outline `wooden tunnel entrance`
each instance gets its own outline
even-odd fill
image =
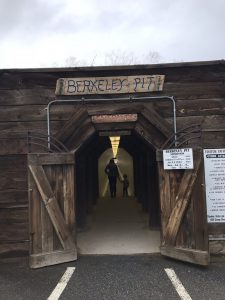
[[[149,224],[150,228],[159,228],[160,224],[159,215],[159,204],[158,181],[156,157],[156,152],[145,143],[136,134],[132,134],[127,136],[121,136],[120,149],[127,152],[133,159],[134,195],[145,211],[149,213]],[[99,193],[98,162],[101,155],[106,149],[110,150],[110,142],[108,136],[99,136],[97,133],[87,144],[80,148],[76,154],[75,173],[80,175],[76,177],[76,186],[80,186],[76,193],[77,217],[77,225],[80,227],[84,227],[86,222],[87,213],[91,212],[93,207],[96,204],[96,200],[102,195]],[[119,161],[118,164],[122,172],[124,170]],[[104,167],[102,167],[102,172],[104,172]],[[116,185],[120,185],[119,181]]]
[[[76,243],[76,233],[75,222],[81,227],[85,222],[86,213],[96,201],[98,195],[97,168],[97,159],[103,151],[109,147],[109,141],[103,134],[107,136],[107,132],[129,132],[129,135],[122,137],[120,146],[127,150],[134,157],[135,173],[135,188],[138,199],[149,212],[150,227],[161,226],[162,238],[161,254],[182,260],[204,265],[208,264],[208,250],[206,241],[207,233],[204,198],[198,193],[201,189],[202,177],[196,181],[202,159],[197,153],[194,170],[177,173],[172,171],[168,173],[163,170],[160,156],[157,152],[172,133],[171,125],[155,112],[152,106],[134,105],[128,110],[125,104],[119,106],[111,104],[111,106],[96,108],[91,107],[79,106],[55,137],[67,146],[70,152],[59,155],[51,154],[40,155],[36,154],[28,155],[30,201],[31,267],[35,268],[67,261],[75,260],[77,256]],[[127,116],[136,114],[136,120],[115,121],[105,122],[104,116]],[[197,217],[200,209],[203,221],[199,222]],[[86,182],[86,173],[90,174]],[[159,219],[161,205],[161,223]],[[198,198],[198,206],[194,203]],[[98,115],[100,121],[96,122]],[[73,165],[75,161],[75,169]]]

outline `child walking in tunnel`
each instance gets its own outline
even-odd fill
[[[129,182],[126,174],[124,174],[123,177],[123,197],[127,197],[128,196],[128,192]]]

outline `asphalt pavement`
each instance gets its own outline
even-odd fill
[[[225,299],[225,263],[214,263],[207,267],[198,267],[193,265],[164,258],[159,255],[101,255],[97,256],[92,255],[82,256],[75,262],[53,266],[35,270],[30,270],[26,260],[0,262],[0,299],[8,300],[27,299],[31,300],[48,299],[68,267],[75,267],[75,270],[62,293],[59,299],[66,300],[74,299],[83,300],[109,300],[141,299],[139,300],[152,299],[156,300],[161,299],[169,300],[172,299],[181,299],[177,291],[165,271],[168,268],[173,270],[186,290],[190,298],[185,298],[196,300],[206,299],[219,300]]]

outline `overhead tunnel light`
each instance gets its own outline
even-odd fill
[[[120,141],[120,136],[113,136],[111,137],[110,135],[109,139],[110,138],[112,149],[114,157],[118,156],[117,155],[119,145]]]

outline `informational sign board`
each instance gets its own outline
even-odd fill
[[[206,193],[207,211],[207,217],[209,223],[225,223],[225,149],[204,149],[204,156],[205,178]]]
[[[162,91],[165,77],[165,75],[137,75],[135,76],[128,76],[106,77],[66,78],[61,78],[57,80],[56,91],[56,95],[75,95],[98,94],[107,94],[130,93],[136,93],[147,92]]]
[[[164,168],[165,170],[180,169],[193,169],[193,153],[192,148],[185,148],[181,149],[169,149],[163,150],[163,160]]]

